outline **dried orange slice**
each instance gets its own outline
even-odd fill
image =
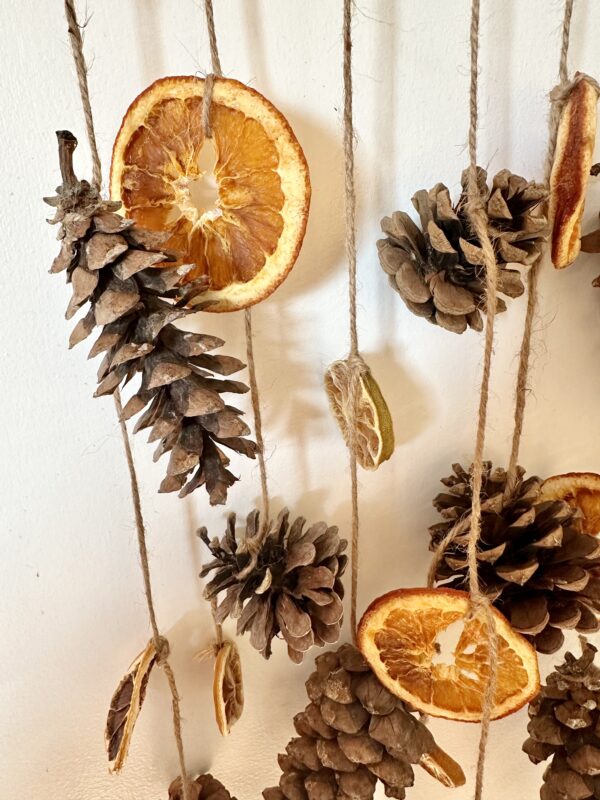
[[[220,733],[224,736],[228,735],[232,727],[242,715],[244,699],[241,662],[237,646],[232,642],[225,642],[220,647],[216,656],[214,671],[213,692],[216,720]]]
[[[364,614],[358,629],[358,646],[381,682],[393,693],[419,710],[434,716],[463,721],[480,721],[485,690],[490,674],[485,620],[482,616],[466,617],[470,609],[470,599],[468,593],[447,589],[406,589],[391,592],[375,600]],[[497,610],[493,608],[498,638],[497,681],[492,718],[497,719],[518,710],[539,692],[539,673],[535,650],[522,636],[513,630],[507,621]],[[464,626],[452,655],[442,658],[437,639],[452,623],[464,621]]]
[[[325,386],[332,412],[347,445],[351,447],[352,413],[352,380],[359,380],[359,393],[357,413],[357,461],[363,469],[373,470],[391,457],[395,445],[392,421],[388,407],[377,383],[366,365],[362,366],[359,372],[355,372],[347,360],[340,360],[331,364],[325,375]]]
[[[541,499],[546,500],[561,500],[565,501],[582,512],[582,531],[587,534],[600,535],[600,475],[587,472],[573,472],[557,475],[547,479],[541,486]]]
[[[214,176],[218,198],[207,205],[201,195],[211,179],[210,168],[203,168],[201,156],[205,143],[201,120],[205,81],[195,76],[169,77],[156,81],[134,100],[126,113],[114,145],[110,181],[111,197],[122,202],[125,213],[143,227],[172,234],[165,246],[180,253],[180,262],[197,265],[191,276],[209,275],[211,288],[201,298],[211,302],[210,311],[229,311],[250,306],[271,294],[289,273],[297,258],[304,237],[310,198],[310,182],[305,156],[285,117],[263,96],[236,80],[215,78],[210,116],[215,154]]]

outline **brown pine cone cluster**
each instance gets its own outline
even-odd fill
[[[392,286],[412,312],[452,332],[461,333],[469,327],[479,331],[483,329],[482,310],[485,303],[485,273],[480,243],[471,231],[467,211],[467,191],[468,171],[462,175],[462,195],[453,207],[448,188],[440,182],[430,190],[422,190],[413,195],[412,202],[420,217],[420,229],[405,212],[399,211],[382,220],[382,230],[387,237],[377,242],[380,262]],[[548,233],[546,188],[503,169],[494,177],[491,189],[487,185],[487,173],[478,167],[478,181],[489,219],[489,232],[494,245],[498,266],[498,292],[512,298],[520,296],[524,290],[519,270],[509,269],[510,264],[529,265],[534,261]],[[505,311],[506,303],[499,297],[497,311]]]
[[[509,498],[504,498],[507,476],[506,471],[485,462],[481,495],[482,508],[480,537],[477,556],[481,588],[516,630],[524,634],[541,653],[554,653],[562,646],[564,639],[563,629],[575,629],[583,634],[599,630],[600,582],[597,571],[600,566],[600,540],[580,531],[579,520],[580,512],[563,501],[542,501],[540,497],[541,480],[536,477],[525,478],[524,470],[519,467],[519,479],[515,490]],[[455,463],[452,475],[441,480],[447,490],[435,497],[433,504],[444,520],[430,527],[430,549],[435,550],[456,523],[460,524],[460,532],[447,549],[436,575],[437,585],[464,590],[468,587],[467,547],[472,496],[471,473]]]
[[[155,458],[170,452],[167,474],[160,487],[161,492],[180,491],[181,497],[204,485],[213,504],[224,503],[230,486],[238,479],[227,469],[229,460],[221,448],[225,447],[254,459],[256,444],[245,438],[250,431],[239,410],[225,403],[222,394],[248,392],[246,384],[216,377],[215,373],[227,376],[245,367],[238,359],[209,353],[225,343],[214,336],[182,331],[173,323],[198,310],[188,304],[207,287],[205,281],[183,282],[190,267],[158,269],[154,265],[174,258],[160,249],[167,235],[144,230],[115,212],[121,204],[102,200],[98,191],[85,181],[79,181],[73,172],[72,155],[77,143],[71,133],[58,132],[63,183],[54,197],[45,200],[57,210],[51,222],[59,225],[60,252],[52,265],[51,273],[65,271],[73,292],[65,317],[70,320],[81,308],[88,307],[71,334],[70,347],[79,344],[97,328],[101,331],[90,352],[90,357],[105,353],[97,375],[99,383],[95,396],[110,394],[139,374],[142,383],[124,408],[125,420],[143,411],[134,430],[150,429],[149,441],[158,443]]]
[[[306,709],[294,718],[294,726],[298,735],[287,744],[286,753],[278,756],[281,773],[279,785],[263,791],[264,800],[370,800],[374,795],[378,780],[382,781],[386,796],[401,799],[405,797],[405,789],[414,784],[413,764],[420,764],[447,786],[463,785],[464,776],[459,766],[437,747],[431,734],[422,722],[410,713],[405,704],[381,685],[358,650],[351,645],[344,645],[335,652],[324,653],[315,660],[316,669],[307,680],[306,687],[310,702]]]
[[[552,758],[545,771],[540,796],[544,800],[585,800],[589,798],[600,799],[600,670],[594,663],[596,648],[582,639],[582,655],[578,659],[570,653],[566,654],[564,663],[551,673],[537,698],[531,703],[529,709],[530,721],[528,725],[529,736],[522,748],[535,765]]]
[[[261,526],[260,513],[256,509],[248,515],[244,534],[238,539],[236,532],[236,514],[229,515],[226,532],[223,538],[210,540],[206,528],[201,528],[198,533],[211,552],[214,560],[203,567],[200,576],[205,577],[214,571],[214,575],[205,588],[205,597],[210,600],[225,592],[225,596],[217,608],[216,619],[222,623],[228,616],[237,619],[237,635],[250,631],[250,642],[267,659],[271,656],[272,639],[280,633],[287,644],[289,657],[300,664],[306,651],[313,645],[320,646],[338,641],[343,618],[343,585],[341,581],[347,562],[346,550],[347,540],[339,538],[338,529],[319,522],[305,529],[306,519],[299,517],[289,524],[289,512],[285,508],[275,521]]]
[[[191,800],[237,800],[229,792],[221,782],[216,779],[210,774],[205,774],[197,777],[190,785],[191,791]],[[183,790],[181,777],[177,777],[171,784],[168,791],[168,800],[184,800]]]

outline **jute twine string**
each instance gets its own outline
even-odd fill
[[[436,571],[446,549],[457,536],[468,531],[467,555],[470,598],[470,617],[481,615],[485,621],[489,674],[483,698],[481,728],[474,796],[478,800],[482,797],[486,750],[497,679],[497,665],[498,643],[495,621],[490,601],[480,590],[478,575],[477,550],[480,533],[482,508],[481,494],[484,466],[483,462],[488,408],[490,379],[494,340],[494,326],[497,304],[497,265],[492,242],[489,235],[487,211],[479,188],[477,177],[478,76],[479,37],[480,17],[480,0],[472,0],[470,35],[470,51],[471,55],[469,105],[470,122],[468,140],[470,162],[467,192],[468,197],[467,212],[471,226],[481,246],[485,270],[486,292],[486,324],[482,375],[477,420],[476,438],[471,477],[472,487],[472,505],[470,514],[455,525],[438,547],[434,554],[428,576],[428,586],[434,586]]]
[[[95,134],[94,124],[89,93],[89,89],[87,76],[88,70],[83,51],[83,40],[80,26],[78,22],[74,4],[74,0],[65,0],[65,12],[67,21],[69,37],[81,96],[86,127],[92,159],[93,185],[99,190],[102,182],[102,169]]]
[[[251,399],[257,448],[257,458],[259,467],[262,501],[262,520],[261,533],[257,545],[261,543],[268,529],[270,516],[270,501],[267,472],[264,451],[264,443],[262,427],[261,402],[257,379],[253,345],[252,314],[250,308],[244,309],[246,349]],[[215,77],[222,77],[222,71],[218,48],[212,0],[204,0],[206,21],[209,37],[212,72],[206,76],[202,111],[202,125],[204,133],[207,138],[212,138],[212,131],[210,121],[213,89]]]
[[[483,377],[475,458],[473,468],[473,503],[470,515],[458,521],[439,545],[433,557],[428,577],[429,586],[433,585],[438,567],[447,548],[456,537],[465,532],[468,524],[470,530],[468,548],[469,584],[472,597],[474,593],[478,604],[484,599],[487,616],[487,629],[491,645],[491,636],[497,639],[490,605],[480,593],[477,576],[477,546],[481,517],[482,458],[485,428],[481,426],[482,414],[485,421],[488,389],[483,390],[483,383],[488,383],[493,341],[492,321],[495,314],[495,278],[493,291],[490,282],[490,262],[486,253],[488,242],[493,252],[486,229],[484,239],[480,233],[485,216],[470,211],[471,223],[483,246],[486,267],[487,319]],[[541,253],[530,268],[528,279],[528,300],[518,367],[515,394],[514,427],[505,493],[508,498],[514,492],[518,479],[517,467],[526,405],[534,319],[537,308],[539,271],[542,259]],[[544,172],[545,185],[549,185],[556,146],[560,118],[565,104],[575,84],[586,76],[580,75],[570,82],[568,78],[567,59],[574,0],[565,0],[559,68],[559,84],[550,94],[551,102],[548,143]],[[469,195],[476,178],[473,170],[476,135],[477,92],[472,85],[477,78],[477,54],[473,51],[477,44],[479,20],[479,0],[473,0],[471,38],[472,59],[470,104],[471,110],[471,125],[469,136],[471,167],[469,178]],[[477,771],[475,797],[479,800],[482,792],[485,751],[489,730],[489,722],[496,682],[496,660],[494,656],[489,682],[486,689]],[[493,272],[497,271],[494,257]],[[493,295],[494,307],[489,304]]]
[[[519,359],[515,391],[514,426],[505,495],[510,496],[515,490],[518,478],[517,471],[528,391],[531,355],[531,347],[535,317],[537,310],[539,274],[543,256],[542,251],[530,268],[528,276],[528,299]],[[544,184],[549,185],[556,147],[560,119],[564,106],[575,83],[585,76],[579,76],[573,81],[569,81],[567,61],[574,0],[565,0],[561,40],[559,67],[559,85],[553,89],[550,95],[551,104],[550,108],[548,142],[544,168]]]
[[[481,526],[481,492],[484,466],[483,462],[494,338],[494,326],[497,304],[497,277],[498,271],[493,247],[488,230],[488,218],[477,180],[478,73],[480,10],[480,0],[472,0],[470,42],[471,60],[469,106],[470,110],[470,123],[468,139],[470,163],[468,185],[468,200],[467,211],[471,225],[481,246],[485,268],[486,290],[486,324],[483,367],[480,391],[475,449],[472,471],[472,504],[467,551],[468,563],[469,589],[473,614],[481,614],[485,619],[489,673],[484,695],[474,797],[478,800],[482,797],[486,749],[497,680],[498,639],[490,601],[480,590],[478,572],[477,550]]]
[[[167,679],[172,701],[172,721],[179,762],[184,800],[192,800],[189,777],[186,769],[182,730],[180,700],[174,674],[169,662],[170,649],[168,640],[161,634],[158,626],[154,604],[144,521],[138,480],[128,431],[124,420],[120,392],[118,387],[113,395],[114,402],[119,422],[130,479],[130,485],[144,586],[148,614],[152,631],[152,638],[157,655],[157,660]],[[65,0],[65,10],[83,107],[93,164],[94,183],[99,188],[101,184],[101,165],[96,142],[87,78],[87,68],[83,53],[83,43],[73,0]]]
[[[361,392],[361,377],[368,369],[359,351],[357,324],[357,287],[356,283],[357,267],[356,236],[356,198],[354,168],[353,84],[352,79],[352,0],[344,0],[343,11],[343,87],[344,97],[343,130],[345,201],[345,245],[348,268],[350,350],[346,363],[350,371],[350,380],[347,412],[350,420],[348,445],[351,486],[351,577],[350,622],[353,639],[356,643],[357,627],[357,608],[359,561],[359,522],[357,453],[358,443],[357,419]]]

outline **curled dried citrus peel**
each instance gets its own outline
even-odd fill
[[[586,472],[572,472],[550,477],[541,486],[541,499],[548,501],[564,500],[582,513],[581,527],[584,533],[595,535],[600,535],[600,474]]]
[[[364,614],[358,629],[358,646],[383,685],[396,695],[420,711],[434,716],[463,721],[481,721],[485,690],[490,674],[485,621],[482,615],[469,617],[470,599],[468,593],[447,589],[406,589],[393,591],[375,600]],[[491,719],[500,718],[516,711],[539,692],[539,673],[535,651],[523,637],[512,629],[507,621],[497,610],[493,609],[498,639],[497,682]],[[439,662],[438,636],[452,624],[464,620],[464,627],[452,655]]]
[[[310,199],[310,184],[307,164],[301,148],[285,117],[264,96],[235,80],[219,78],[214,81],[210,118],[215,156],[214,173],[216,202],[207,201],[205,189],[211,177],[200,156],[207,145],[201,122],[205,80],[192,76],[159,79],[138,96],[128,109],[114,144],[110,179],[111,197],[122,202],[125,214],[147,229],[172,233],[165,246],[179,253],[179,262],[197,265],[189,279],[208,274],[211,288],[201,297],[211,311],[230,311],[249,306],[270,295],[289,273],[297,258],[304,236]]]
[[[118,773],[122,769],[127,757],[134,728],[145,698],[148,681],[153,668],[157,661],[157,653],[152,639],[145,649],[136,658],[125,675],[120,682],[111,700],[105,731],[105,743],[109,761],[109,768],[112,773]]]
[[[379,387],[365,363],[352,364],[351,359],[332,362],[325,375],[325,385],[331,409],[348,447],[352,447],[353,443],[352,382],[357,381],[358,400],[356,411],[356,454],[358,462],[363,469],[373,470],[391,457],[395,446],[392,419],[387,405]]]
[[[218,649],[215,661],[213,687],[213,696],[217,725],[221,734],[225,736],[229,734],[232,726],[236,723],[241,716],[244,704],[244,697],[241,662],[238,650],[234,643],[229,641],[223,643]]]
[[[440,783],[449,788],[455,788],[465,785],[466,779],[462,767],[450,756],[438,746],[436,745],[422,756],[419,762],[420,766]]]

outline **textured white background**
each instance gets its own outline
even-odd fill
[[[63,312],[69,296],[61,278],[46,274],[57,247],[41,200],[59,181],[54,130],[69,127],[80,139],[76,170],[89,175],[89,157],[60,0],[3,0],[0,9],[0,124],[2,193],[0,294],[1,388],[0,746],[1,798],[44,796],[58,800],[161,800],[177,769],[164,676],[154,674],[123,775],[108,776],[103,743],[104,718],[113,689],[148,635],[124,458],[111,399],[93,400],[96,365],[87,361],[85,344],[69,353]],[[381,215],[409,206],[413,192],[442,180],[455,192],[466,160],[468,0],[358,0],[354,25],[361,344],[393,412],[397,441],[396,455],[375,474],[360,474],[362,541],[360,608],[384,590],[422,584],[428,560],[426,526],[436,520],[430,502],[452,461],[471,459],[482,341],[475,333],[456,337],[411,316],[388,286],[374,251]],[[273,503],[315,520],[324,518],[348,532],[349,508],[345,450],[328,412],[322,385],[323,370],[347,348],[341,145],[341,1],[332,0],[215,0],[223,70],[265,93],[288,117],[308,157],[313,185],[311,216],[303,251],[287,282],[254,313]],[[211,638],[210,618],[197,575],[204,555],[194,532],[200,523],[221,534],[226,511],[210,508],[201,490],[187,502],[155,493],[166,465],[154,465],[143,437],[136,440],[159,620],[172,642],[185,719],[185,740],[191,770],[212,769],[241,800],[250,800],[277,780],[276,755],[292,734],[292,716],[305,705],[303,683],[313,658],[299,668],[289,663],[280,645],[269,663],[241,641],[247,696],[246,713],[228,740],[220,739],[212,718],[210,666],[191,659]],[[600,392],[600,292],[589,284],[600,271],[600,258],[584,257],[566,273],[543,272],[534,379],[521,458],[529,471],[544,475],[579,469],[600,470],[598,399]],[[555,81],[562,4],[556,0],[483,0],[480,161],[494,171],[505,167],[540,179],[546,133],[547,94]],[[90,0],[86,47],[98,137],[106,176],[113,137],[130,101],[156,77],[208,70],[208,47],[200,0]],[[487,798],[534,798],[541,773],[520,751],[527,719],[525,711],[492,726]],[[504,464],[509,444],[513,379],[524,308],[522,299],[499,319],[487,455]],[[577,1],[570,65],[599,76],[599,0]],[[434,732],[472,777],[478,727],[433,721]],[[244,516],[258,501],[257,466],[239,459],[232,466],[242,479],[230,493],[229,508]],[[228,340],[224,352],[243,357],[242,316],[203,315],[203,328]],[[470,797],[472,786],[449,793],[420,771],[410,798]],[[586,229],[595,221],[600,187],[590,187]]]

